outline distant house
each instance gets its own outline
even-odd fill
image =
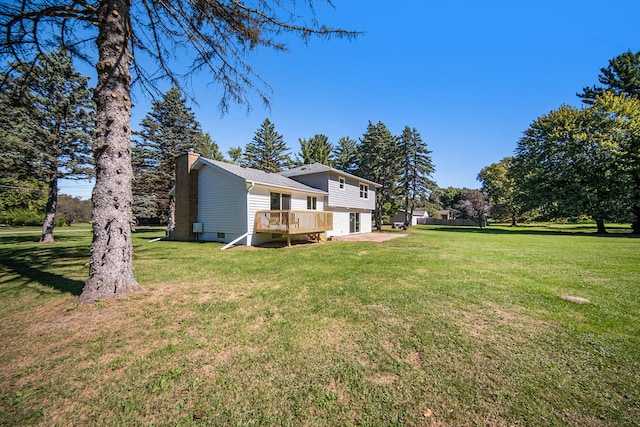
[[[451,220],[455,219],[455,215],[454,211],[449,209],[444,209],[446,210],[442,210],[438,211],[438,213],[441,217],[442,219],[447,220]]]
[[[428,218],[429,216],[427,211],[423,209],[414,209],[412,216],[410,212],[410,225],[424,224],[424,219]],[[403,223],[404,225],[405,219],[405,210],[400,209],[396,215],[390,217],[390,223],[392,224]]]
[[[251,246],[277,239],[311,235],[327,237],[371,231],[371,211],[374,207],[377,184],[319,164],[309,165],[280,173],[271,173],[204,158],[195,153],[189,152],[176,159],[175,212],[175,228],[167,238],[182,241],[199,240],[214,241]]]

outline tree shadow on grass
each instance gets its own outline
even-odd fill
[[[483,228],[475,227],[453,226],[432,226],[427,229],[442,232],[504,235],[537,235],[560,236],[606,237],[611,238],[640,238],[639,234],[632,234],[630,229],[617,227],[609,227],[607,233],[603,234],[596,233],[596,226],[582,225],[564,227],[560,229],[546,228],[543,226],[530,227],[496,228],[491,226]]]
[[[83,281],[73,279],[52,271],[56,271],[62,268],[66,269],[76,266],[83,267],[89,256],[89,247],[77,247],[62,246],[53,244],[34,246],[20,248],[0,247],[0,267],[4,267],[6,272],[16,274],[21,277],[10,281],[18,284],[19,287],[27,285],[32,282],[36,282],[61,292],[79,296],[84,285]],[[9,290],[0,283],[0,294]],[[0,239],[3,243],[5,239]]]

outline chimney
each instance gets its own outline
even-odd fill
[[[169,235],[169,240],[188,241],[196,240],[196,237],[192,230],[192,224],[197,222],[198,212],[198,171],[191,168],[196,161],[201,156],[190,149],[188,152],[176,158],[175,167],[175,190],[174,194],[175,202],[175,228]]]

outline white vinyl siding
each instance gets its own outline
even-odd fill
[[[350,234],[349,231],[349,222],[350,220],[348,211],[334,210],[333,213],[333,229],[327,232],[327,237],[336,236],[342,236]]]
[[[243,180],[231,177],[212,168],[202,168],[198,173],[198,222],[204,223],[204,231],[201,236],[202,240],[223,241],[228,242],[238,237],[246,232],[246,214],[247,210],[246,199],[246,188]],[[224,239],[218,238],[218,233],[225,233]]]
[[[367,233],[372,232],[372,215],[370,211],[366,210],[354,210],[332,209],[325,209],[333,212],[333,229],[327,232],[327,237],[336,236],[343,236],[351,234],[350,231],[350,215],[353,213],[359,213],[359,233]]]
[[[360,198],[360,185],[363,182],[348,177],[344,177],[345,183],[344,189],[340,189],[340,176],[336,174],[329,175],[328,190],[329,194],[328,199],[328,205],[331,207],[371,210],[375,209],[375,191],[372,186],[368,184],[363,184],[368,186],[368,198]]]
[[[367,212],[361,212],[360,217],[360,232],[363,233],[368,233],[372,232],[372,215],[370,211],[365,211]]]

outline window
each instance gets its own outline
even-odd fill
[[[275,193],[270,193],[270,210],[291,210],[291,195],[287,194]]]
[[[281,210],[290,210],[291,208],[291,195],[287,194],[282,194]]]
[[[339,177],[339,188],[342,190],[344,190],[345,186],[345,178],[341,177]]]
[[[369,191],[368,185],[364,184],[360,184],[359,189],[360,187],[360,198],[367,199],[368,199]]]
[[[224,239],[225,237],[225,233],[218,232],[217,235],[218,238],[220,239]]]
[[[270,193],[270,210],[280,210],[281,205],[280,202],[280,198],[281,194],[279,193]]]
[[[350,233],[359,233],[360,231],[360,213],[352,213],[354,212],[350,213]]]
[[[317,208],[317,198],[315,197],[308,196],[307,199],[307,210],[316,210]]]

